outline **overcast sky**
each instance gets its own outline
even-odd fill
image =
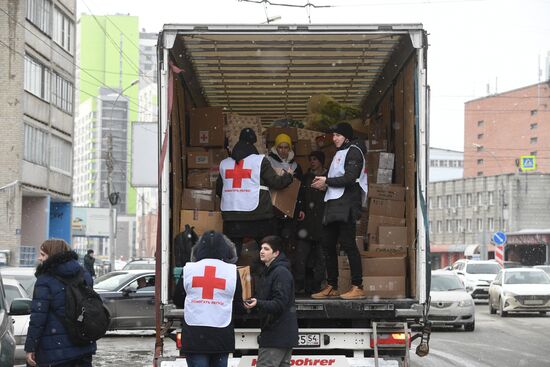
[[[541,70],[545,68],[550,50],[550,0],[434,0],[430,1],[414,0],[309,0],[313,5],[331,5],[331,8],[293,8],[259,4],[235,0],[77,0],[78,11],[97,15],[124,14],[139,16],[140,26],[150,32],[158,32],[164,23],[261,23],[266,21],[266,10],[269,17],[281,16],[279,23],[318,23],[361,23],[368,24],[391,23],[422,23],[429,33],[428,68],[428,81],[431,87],[431,146],[463,150],[464,102],[487,95],[488,85],[491,93],[507,91],[539,82],[539,59]],[[270,0],[274,3],[305,5],[308,0]],[[541,81],[547,77],[547,71],[542,71]]]

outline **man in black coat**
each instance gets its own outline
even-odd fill
[[[289,269],[290,265],[285,256],[281,251],[282,239],[277,236],[268,236],[261,241],[260,259],[266,267],[262,276],[257,298],[252,298],[245,302],[245,308],[250,309],[256,308],[261,316],[261,333],[259,339],[259,347],[257,367],[268,367],[289,366],[293,347],[298,344],[298,327],[295,304],[293,278]]]
[[[94,267],[95,259],[93,255],[94,255],[94,250],[90,249],[89,249],[84,257],[84,265],[85,269],[89,272],[92,277],[95,277],[96,275]]]
[[[363,148],[353,141],[353,131],[351,125],[344,122],[337,125],[333,129],[333,141],[337,149],[336,153],[332,161],[327,177],[317,176],[312,183],[312,187],[318,189],[326,189],[323,223],[324,224],[322,241],[327,270],[327,287],[317,293],[313,294],[312,298],[320,299],[340,297],[344,299],[361,299],[366,297],[362,285],[362,267],[361,258],[356,243],[356,221],[361,217],[361,201],[362,191],[367,192],[367,181]],[[338,270],[337,251],[336,247],[338,242],[347,255],[350,266],[352,289],[342,295],[338,290]]]

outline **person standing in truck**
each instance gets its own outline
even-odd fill
[[[282,250],[282,239],[278,236],[268,236],[261,241],[260,259],[265,266],[260,281],[261,281],[257,297],[246,301],[244,305],[248,309],[255,309],[260,315],[261,332],[259,338],[259,346],[257,367],[289,367],[293,348],[298,345],[298,327],[294,294],[294,284],[289,263]]]
[[[312,295],[312,298],[319,299],[340,297],[344,299],[361,299],[366,297],[362,285],[362,267],[361,258],[356,243],[356,222],[361,216],[362,191],[368,192],[367,176],[365,168],[364,149],[357,142],[353,142],[353,131],[350,124],[342,122],[331,129],[333,133],[333,141],[337,149],[328,172],[328,176],[316,176],[311,186],[320,190],[326,190],[323,223],[323,231],[322,242],[327,270],[327,286],[319,292]],[[338,290],[338,270],[337,251],[336,247],[338,243],[346,253],[350,265],[352,289],[342,295]]]
[[[293,175],[283,170],[282,175],[277,174],[266,157],[259,154],[254,144],[258,140],[253,129],[245,128],[240,132],[239,141],[235,144],[230,156],[221,162],[219,168],[220,175],[217,182],[216,189],[217,194],[221,199],[221,209],[223,221],[223,233],[229,237],[236,245],[238,257],[241,255],[243,238],[254,238],[258,243],[263,237],[276,233],[273,208],[269,188],[281,189],[292,183]]]
[[[303,174],[301,168],[294,159],[295,154],[292,148],[292,141],[289,135],[283,133],[276,135],[274,144],[268,156],[268,159],[274,169],[278,172],[286,171],[292,173],[294,177],[301,181],[303,177]],[[284,246],[288,248],[292,239],[293,239],[296,227],[296,215],[292,218],[283,214],[277,214],[276,217],[277,234],[283,238],[284,242]],[[297,209],[295,214],[299,214]]]
[[[182,277],[178,283],[173,298],[174,304],[179,308],[184,308],[184,316],[182,324],[182,352],[186,355],[187,365],[191,367],[227,367],[229,354],[235,351],[235,339],[233,321],[233,314],[244,312],[242,296],[242,287],[236,266],[237,256],[234,244],[220,232],[209,231],[204,233],[193,248],[191,256],[191,261],[185,264]]]
[[[316,176],[326,176],[328,171],[324,168],[325,158],[325,154],[321,151],[314,151],[309,154],[310,169],[304,175],[301,184],[299,196],[299,201],[300,205],[297,225],[295,258],[293,264],[295,284],[297,294],[305,293],[309,294],[319,292],[321,288],[321,283],[325,278],[325,261],[321,244],[321,241],[323,229],[322,220],[324,212],[324,202],[325,190],[321,190],[311,187],[313,181]]]

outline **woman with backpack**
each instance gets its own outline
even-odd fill
[[[39,262],[36,272],[37,279],[34,290],[30,320],[25,347],[27,364],[31,366],[86,367],[92,367],[92,356],[96,350],[95,340],[83,346],[76,345],[69,335],[62,321],[65,316],[66,285],[60,279],[73,279],[83,273],[84,282],[91,287],[93,283],[92,277],[87,271],[83,270],[78,262],[78,255],[70,249],[67,243],[61,239],[50,239],[43,242],[40,247]]]

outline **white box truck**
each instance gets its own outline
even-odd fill
[[[160,32],[158,42],[159,184],[159,212],[158,243],[156,251],[157,279],[156,285],[157,337],[154,362],[156,366],[186,366],[184,356],[169,354],[163,345],[170,342],[184,313],[173,305],[171,293],[176,280],[174,238],[183,229],[180,216],[183,191],[188,184],[185,156],[191,129],[189,115],[194,108],[221,106],[226,112],[243,116],[257,116],[266,125],[281,116],[303,121],[306,117],[308,100],[313,95],[325,94],[342,103],[360,107],[362,121],[368,123],[367,145],[372,152],[377,149],[393,153],[395,160],[391,181],[405,188],[405,218],[408,240],[405,256],[405,296],[398,298],[371,297],[352,301],[340,299],[318,300],[303,297],[296,300],[301,344],[294,350],[292,364],[296,366],[322,365],[355,366],[408,365],[411,338],[421,336],[420,354],[427,354],[429,335],[428,311],[430,274],[426,201],[428,136],[427,33],[420,24],[339,25],[240,25],[168,24]],[[252,315],[235,318],[236,351],[228,359],[231,366],[255,366],[258,346],[259,324]],[[420,333],[410,332],[413,325],[420,327]]]

